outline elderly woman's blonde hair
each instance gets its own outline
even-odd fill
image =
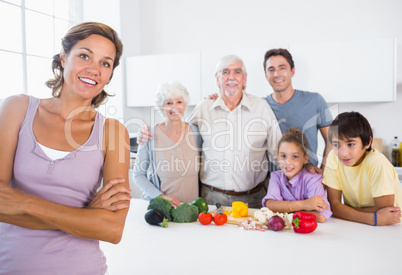
[[[156,98],[156,106],[158,107],[164,117],[164,114],[162,110],[163,105],[166,100],[171,99],[179,98],[181,97],[186,104],[187,105],[189,104],[190,100],[189,94],[187,90],[180,82],[176,81],[171,81],[163,83],[157,87]]]

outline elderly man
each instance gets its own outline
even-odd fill
[[[247,80],[247,73],[242,60],[238,56],[230,55],[221,59],[216,68],[216,81],[221,93],[216,100],[205,100],[198,104],[190,117],[189,122],[197,128],[202,139],[202,158],[200,174],[201,186],[201,196],[205,198],[208,204],[215,204],[219,202],[222,205],[231,206],[232,201],[242,201],[248,203],[249,207],[260,208],[262,199],[266,194],[264,183],[268,173],[269,161],[274,159],[281,134],[275,115],[265,100],[244,92]],[[138,139],[143,142],[149,140],[150,136],[148,131],[144,130]]]
[[[205,198],[209,205],[219,202],[223,205],[230,205],[234,201],[242,201],[248,203],[250,207],[260,208],[262,199],[267,194],[263,184],[268,172],[268,157],[273,160],[281,134],[275,115],[267,103],[262,99],[244,92],[247,80],[247,74],[243,62],[239,57],[231,55],[221,59],[217,66],[215,75],[220,94],[217,100],[205,100],[196,106],[188,121],[198,127],[202,140],[202,152],[203,160],[200,172],[201,188],[201,196]]]
[[[292,84],[292,78],[295,73],[295,68],[292,56],[288,50],[284,49],[272,49],[266,52],[264,59],[264,68],[265,76],[272,88],[274,92],[264,98],[268,103],[273,111],[278,121],[282,133],[286,132],[289,128],[297,127],[305,134],[308,142],[309,163],[306,168],[312,173],[318,172],[322,174],[322,169],[324,169],[326,157],[332,147],[328,140],[328,130],[329,126],[332,122],[332,115],[325,100],[320,94],[293,89]],[[318,130],[325,141],[325,146],[322,158],[321,169],[316,167],[318,163],[317,146],[318,148]],[[212,94],[207,98],[212,99],[216,99],[218,94]],[[269,170],[276,170],[275,165],[271,165]]]

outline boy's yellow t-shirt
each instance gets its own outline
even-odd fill
[[[344,165],[335,154],[333,150],[328,155],[324,173],[323,183],[331,188],[342,191],[345,204],[356,208],[367,207],[371,207],[375,206],[373,198],[388,195],[395,194],[395,199],[394,206],[402,207],[402,194],[401,185],[399,181],[398,176],[394,168],[388,159],[381,153],[374,149],[370,150],[372,151],[367,152],[364,159],[358,166],[350,167]]]

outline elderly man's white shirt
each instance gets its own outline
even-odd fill
[[[266,101],[258,97],[244,93],[241,102],[234,110],[230,111],[220,96],[217,100],[205,100],[196,106],[188,121],[197,127],[202,138],[202,154],[203,160],[201,165],[200,176],[202,182],[209,185],[225,190],[229,190],[238,192],[250,190],[265,180],[269,168],[267,156],[272,160],[276,155],[277,145],[281,135],[277,120],[272,110]]]

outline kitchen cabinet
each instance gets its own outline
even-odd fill
[[[126,57],[126,85],[127,107],[155,106],[155,96],[158,86],[164,82],[173,81],[178,81],[186,88],[190,95],[190,105],[196,105],[201,99],[201,87],[200,72],[201,68],[200,61],[200,53],[186,53],[182,54],[172,54],[160,55],[142,56]]]
[[[267,96],[273,92],[265,77],[263,63],[265,52],[272,48],[284,48],[289,49],[295,62],[296,71],[293,81],[293,88],[319,93],[330,103],[361,102],[390,102],[396,100],[396,38],[382,38],[376,39],[319,43],[266,45],[247,49],[233,49],[184,54],[158,55],[131,57],[126,58],[127,103],[128,107],[143,106],[154,106],[154,96],[157,85],[168,80],[179,80],[188,90],[191,95],[191,105],[197,104],[201,99],[210,94],[218,91],[215,76],[216,63],[224,56],[230,54],[235,54],[242,58],[245,64],[248,75],[246,92],[261,97]]]
[[[149,225],[145,222],[144,217],[149,202],[141,199],[132,199],[121,243],[117,245],[101,242],[100,246],[106,256],[110,274],[126,275],[137,274],[166,274],[183,275],[194,274],[304,274],[308,275],[325,274],[400,274],[401,268],[398,264],[400,259],[399,251],[402,246],[402,225],[384,226],[373,226],[332,218],[317,227],[315,232],[308,234],[296,234],[292,230],[274,231],[248,231],[240,230],[237,225],[226,224],[221,226],[212,224],[205,226],[198,222],[182,224],[171,222],[167,228]]]
[[[392,38],[386,39],[377,39],[340,42],[323,43],[290,45],[289,49],[293,56],[295,64],[296,73],[293,79],[293,87],[298,89],[320,93],[329,103],[356,102],[388,102],[396,100],[396,40]]]

